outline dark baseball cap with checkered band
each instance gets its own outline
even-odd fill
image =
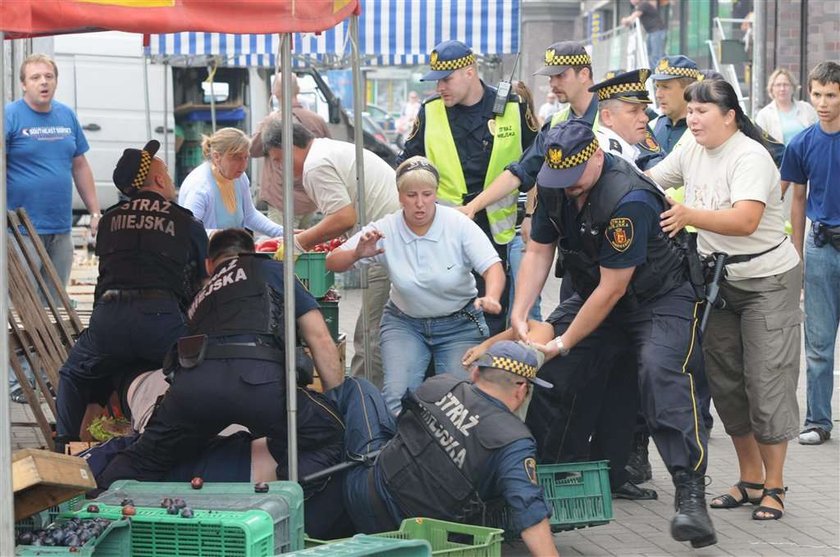
[[[645,84],[650,74],[650,70],[646,69],[639,69],[628,72],[620,73],[589,88],[588,91],[598,94],[599,101],[611,100],[615,99],[627,102],[634,103],[650,104],[652,102]]]
[[[141,149],[125,149],[117,164],[113,173],[113,181],[117,188],[125,195],[130,197],[137,193],[143,186],[151,168],[151,163],[160,147],[159,141],[151,140]]]
[[[676,55],[674,56],[666,56],[659,60],[656,67],[655,72],[651,77],[654,81],[661,81],[675,79],[685,77],[696,79],[702,79],[698,66],[692,59],[682,55]]]
[[[544,163],[537,177],[537,185],[541,187],[554,188],[567,188],[576,184],[586,167],[586,163],[597,150],[599,145],[590,125],[581,119],[573,119],[559,124],[548,131],[546,138],[546,154]]]
[[[591,66],[592,62],[591,57],[581,43],[572,41],[555,42],[545,50],[544,67],[537,71],[534,75],[539,75],[552,76],[561,74],[571,67],[576,67]]]
[[[430,69],[432,70],[423,76],[419,81],[436,81],[448,77],[453,71],[470,65],[476,63],[476,58],[472,50],[463,43],[455,40],[448,40],[440,43],[434,48],[430,56]]]
[[[504,370],[521,377],[541,387],[548,388],[553,388],[552,384],[537,377],[537,372],[542,362],[535,349],[518,342],[506,340],[496,342],[474,363],[479,367],[486,367]]]

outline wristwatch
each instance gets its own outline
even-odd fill
[[[561,357],[564,357],[568,355],[570,351],[564,344],[562,340],[561,336],[559,336],[554,338],[552,342],[558,350]]]

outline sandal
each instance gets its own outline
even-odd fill
[[[755,509],[752,514],[752,519],[760,521],[767,520],[777,520],[783,517],[784,511],[784,502],[780,495],[784,495],[789,488],[785,487],[783,488],[778,488],[764,489],[763,493],[763,497],[770,497],[780,504],[782,508],[778,509],[762,505]],[[771,516],[760,516],[760,512]]]
[[[740,481],[732,487],[736,487],[741,497],[738,499],[728,493],[713,498],[710,504],[710,508],[717,509],[726,509],[739,507],[747,503],[755,505],[760,503],[766,491],[763,484],[743,481]],[[762,495],[756,498],[751,498],[748,496],[747,489],[758,490],[762,490]]]

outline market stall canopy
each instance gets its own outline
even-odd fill
[[[360,0],[241,0],[231,1],[209,0],[0,0],[0,30],[4,31],[7,39],[92,31],[113,30],[141,33],[168,33],[186,31],[262,33],[317,32],[331,28],[354,13]]]
[[[498,55],[519,52],[520,0],[360,0],[360,50],[367,65],[425,64],[434,45],[444,40],[455,39],[465,42],[479,55]],[[211,56],[218,57],[225,65],[274,67],[280,36],[271,34],[249,35],[186,32],[152,35],[148,52],[153,58],[168,57],[170,63],[185,64]],[[298,33],[294,35],[293,54],[311,56],[336,65],[346,64],[351,52],[347,39],[349,22],[338,22],[334,27],[322,33]]]

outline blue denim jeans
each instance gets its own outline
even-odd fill
[[[832,428],[832,414],[831,407],[833,392],[834,354],[840,316],[840,291],[837,287],[837,277],[840,277],[840,252],[830,245],[818,247],[814,244],[813,232],[808,232],[805,242],[804,307],[805,311],[805,351],[807,367],[807,409],[804,428],[817,427],[830,432]]]
[[[469,348],[482,342],[489,335],[482,311],[475,309],[471,303],[458,312],[445,316],[429,318],[414,318],[404,314],[390,300],[385,307],[381,321],[380,340],[384,374],[384,396],[389,409],[395,414],[400,413],[401,399],[407,390],[413,391],[423,382],[429,363],[433,359],[436,374],[452,373],[467,379],[467,374],[461,363],[463,355]]]
[[[649,62],[651,69],[655,69],[656,66],[659,60],[665,56],[665,47],[667,35],[667,30],[659,30],[647,34],[646,41]]]
[[[510,288],[509,305],[512,309],[515,296],[515,283],[522,259],[527,245],[522,240],[521,233],[517,232],[514,238],[508,245],[508,260],[510,268]],[[538,295],[529,313],[528,318],[537,321],[542,321],[541,314],[541,295]]]

